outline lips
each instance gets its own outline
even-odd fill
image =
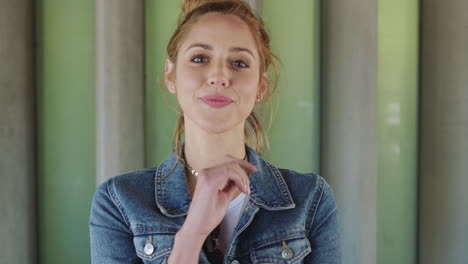
[[[221,108],[226,106],[232,103],[233,101],[233,100],[227,97],[220,95],[207,95],[209,96],[205,96],[201,97],[202,101],[209,105],[210,107],[217,108]]]

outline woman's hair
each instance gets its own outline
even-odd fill
[[[182,0],[182,12],[179,18],[178,25],[167,46],[167,53],[170,61],[176,64],[178,53],[180,46],[191,26],[196,23],[199,18],[207,13],[216,12],[229,15],[233,15],[238,17],[247,24],[255,40],[260,59],[260,68],[259,85],[262,80],[262,76],[264,72],[268,72],[272,65],[274,72],[274,77],[273,86],[267,85],[262,101],[268,103],[270,113],[269,126],[270,128],[273,119],[272,100],[272,96],[278,85],[279,73],[278,67],[275,60],[282,64],[280,60],[272,51],[270,45],[270,38],[266,31],[262,19],[255,14],[248,4],[241,0]],[[259,112],[258,105],[256,105],[251,113],[248,117],[244,131],[245,143],[254,149],[261,156],[263,152],[263,142],[264,140],[268,149],[269,147],[268,135],[263,127]],[[179,105],[177,123],[174,134],[173,145],[173,150],[179,158],[183,157],[182,138],[184,131],[184,116]],[[176,65],[168,78],[174,78]]]

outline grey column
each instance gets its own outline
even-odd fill
[[[449,0],[445,1],[431,0],[422,0],[422,9],[421,113],[420,152],[420,192],[419,243],[420,263],[429,264],[441,263],[454,264],[467,263],[468,255],[468,107],[468,0]]]
[[[35,113],[34,34],[34,5],[32,0],[9,0],[0,2],[0,182],[0,263],[14,263],[29,264],[36,263],[37,254],[36,203],[36,175],[35,155],[36,151],[35,142]]]
[[[321,154],[321,173],[332,185],[338,205],[343,245],[343,263],[356,264],[375,264],[377,245],[377,210],[376,206],[377,194],[377,56],[377,1],[367,0],[351,0],[349,1],[322,1],[322,35],[321,102],[322,107]]]
[[[97,113],[97,184],[108,178],[127,171],[143,168],[144,162],[144,62],[144,0],[96,0],[96,97],[97,103],[96,107]]]

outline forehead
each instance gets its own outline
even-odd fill
[[[255,40],[249,27],[246,23],[237,16],[218,13],[212,12],[214,13],[209,13],[202,16],[192,25],[184,39],[184,40],[181,44],[181,50],[194,43],[205,43],[214,46],[215,49],[220,48],[234,46],[249,48],[257,55],[257,52]]]

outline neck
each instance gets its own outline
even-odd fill
[[[185,142],[184,146],[185,158],[189,165],[197,171],[218,165],[229,160],[225,155],[229,154],[237,158],[242,159],[245,157],[246,153],[244,142],[244,123],[242,123],[230,130],[222,133],[212,134],[214,133],[209,133],[195,125],[190,123],[190,121],[185,121]]]

